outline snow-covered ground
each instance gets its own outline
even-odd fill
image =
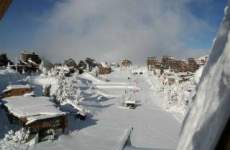
[[[132,75],[131,71],[124,71],[116,70],[111,74],[97,78],[88,73],[83,74],[74,79],[67,79],[71,81],[64,81],[68,84],[76,80],[87,81],[87,84],[79,84],[81,85],[90,86],[87,88],[71,86],[76,90],[83,92],[83,99],[78,103],[83,107],[87,109],[91,115],[84,122],[70,117],[69,130],[70,128],[70,134],[60,136],[58,140],[49,143],[49,141],[37,144],[29,149],[41,150],[64,149],[71,150],[73,149],[88,150],[96,149],[95,150],[121,149],[127,137],[127,132],[133,129],[130,135],[130,140],[131,144],[124,149],[175,149],[178,141],[180,123],[175,119],[171,113],[165,111],[159,104],[162,98],[157,91],[150,87],[145,75]],[[123,99],[124,93],[127,92],[133,93],[135,90],[134,97],[138,104],[137,109],[128,109],[121,106]],[[58,81],[54,78],[48,78],[44,76],[36,76],[26,80],[35,85],[53,84],[58,86]],[[155,85],[159,85],[157,79]],[[53,90],[55,91],[56,86]]]
[[[166,112],[155,104],[162,99],[149,88],[148,84],[145,80],[143,76],[137,76],[139,77],[132,76],[130,72],[123,72],[117,71],[103,78],[108,78],[110,82],[99,81],[95,82],[96,87],[106,93],[119,95],[117,97],[111,98],[96,104],[92,102],[93,106],[87,107],[93,109],[93,117],[83,122],[77,122],[80,129],[66,136],[62,136],[59,140],[52,143],[43,143],[36,145],[35,149],[71,149],[82,149],[86,150],[95,149],[114,149],[118,148],[122,138],[128,128],[132,127],[133,131],[131,134],[131,142],[132,146],[143,148],[158,148],[175,149],[177,143],[180,125],[174,118],[172,115]],[[136,89],[140,91],[136,94],[136,98],[139,104],[137,108],[133,110],[125,109],[120,106],[121,98],[125,90]],[[87,75],[84,77],[90,79],[93,81],[91,76]],[[95,101],[95,99],[89,99],[89,101]],[[91,103],[86,104],[91,106]],[[129,76],[131,79],[127,80]],[[105,85],[108,88],[104,88]]]
[[[201,66],[195,73],[187,76],[186,73],[176,73],[165,70],[167,71],[162,75],[160,75],[158,71],[156,75],[152,72],[144,71],[145,73],[144,75],[145,79],[148,83],[151,89],[161,97],[161,101],[158,101],[157,104],[165,110],[173,114],[176,119],[180,122],[182,123],[183,120],[192,102],[192,99],[196,93],[196,87],[199,82],[204,66]],[[179,81],[184,79],[183,78],[179,76],[184,75],[189,79],[182,82]],[[169,79],[171,78],[175,79],[174,80],[174,81],[171,85],[168,80]]]

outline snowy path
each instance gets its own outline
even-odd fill
[[[62,149],[72,150],[76,149],[83,150],[108,150],[112,149],[116,150],[120,143],[125,131],[131,127],[133,127],[133,131],[131,135],[131,146],[126,147],[125,150],[140,149],[146,150],[165,149],[175,149],[177,144],[180,126],[180,124],[176,121],[172,115],[157,106],[157,101],[161,100],[160,96],[149,87],[143,76],[139,76],[134,82],[127,79],[130,74],[126,73],[120,74],[115,72],[109,77],[113,85],[109,86],[109,81],[105,86],[108,88],[102,88],[105,93],[119,95],[115,98],[100,102],[99,105],[95,105],[95,101],[91,107],[94,107],[92,112],[94,117],[85,121],[78,121],[75,125],[79,128],[70,135],[60,137],[59,140],[52,143],[42,143],[37,145],[33,149],[53,150]],[[120,108],[121,96],[124,91],[124,87],[126,84],[129,90],[133,85],[141,89],[136,95],[137,101],[141,104],[134,110]],[[124,83],[121,89],[120,85],[119,83],[116,88],[115,82]],[[99,86],[103,86],[101,82]]]
[[[146,81],[142,78],[140,79],[139,79],[137,84],[141,89],[141,90],[137,96],[138,100],[140,100],[141,106],[134,111],[136,111],[134,115],[135,120],[139,120],[139,122],[134,121],[133,123],[134,129],[133,136],[131,137],[131,141],[132,145],[137,147],[154,148],[167,148],[171,149],[175,148],[177,144],[178,136],[180,125],[172,116],[172,115],[167,112],[166,112],[156,105],[161,99],[157,94],[157,93],[152,90],[151,90]]]
[[[112,101],[108,102],[116,105],[105,110],[105,112],[97,116],[99,121],[101,119],[101,124],[105,124],[108,126],[113,126],[123,128],[130,126],[134,128],[133,132],[131,136],[131,141],[132,145],[136,147],[151,148],[161,148],[174,149],[177,144],[178,136],[180,125],[174,118],[172,115],[158,107],[157,104],[161,99],[153,90],[151,90],[148,84],[141,75],[138,80],[136,78],[137,86],[141,89],[137,96],[137,100],[141,105],[134,110],[128,110],[122,109],[118,110],[119,106],[120,99],[115,99]]]

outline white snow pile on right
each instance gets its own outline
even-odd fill
[[[230,116],[230,108],[229,110],[230,102],[230,52],[230,9],[227,7],[225,10],[225,16],[222,23],[216,39],[213,46],[212,51],[210,55],[208,63],[205,68],[202,76],[193,105],[189,111],[186,117],[181,133],[180,141],[177,150],[214,150],[221,134]],[[230,1],[227,5],[230,6]]]

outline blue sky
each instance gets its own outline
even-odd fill
[[[200,3],[195,2],[191,2],[189,5],[189,8],[193,15],[203,20],[209,24],[211,25],[212,29],[210,32],[201,32],[198,38],[194,39],[195,40],[188,41],[188,46],[192,48],[210,48],[212,44],[212,42],[216,35],[216,31],[217,32],[221,21],[223,17],[224,13],[223,9],[224,9],[228,1],[229,0],[206,0],[206,2]],[[199,0],[201,1],[203,0]]]
[[[30,44],[31,40],[36,32],[37,28],[38,29],[41,22],[40,20],[35,20],[37,19],[41,16],[49,12],[52,8],[55,2],[55,0],[14,0],[3,19],[0,23],[0,50],[9,51],[17,51],[21,48],[33,48],[33,45]],[[16,46],[18,46],[18,50],[17,48]]]
[[[51,18],[60,18],[54,13],[56,12],[60,14],[63,12],[60,3],[65,3],[65,0],[14,0],[7,13],[3,19],[0,23],[0,51],[12,53],[18,52],[23,49],[40,49],[44,48],[44,52],[49,49],[46,47],[41,47],[34,43],[38,43],[42,45],[44,41],[38,42],[39,38],[46,37],[44,31],[46,31],[45,26],[50,19],[55,20]],[[189,0],[189,3],[183,4],[183,8],[187,9],[186,12],[190,14],[195,21],[199,20],[205,24],[208,24],[208,30],[201,29],[196,33],[191,32],[181,39],[184,43],[184,46],[189,49],[193,49],[193,51],[199,53],[200,49],[210,49],[213,40],[215,36],[217,31],[224,12],[223,10],[227,3],[227,0]],[[61,28],[66,28],[62,32],[66,31],[68,32],[74,30],[67,25]],[[72,8],[68,5],[67,5],[63,5],[67,10]],[[78,24],[76,24],[77,31],[83,28],[78,28]],[[88,24],[96,21],[87,21],[87,25]],[[69,37],[73,38],[74,36],[64,33],[68,35]],[[84,2],[78,3],[87,6]],[[41,31],[43,31],[43,35],[39,36]],[[87,31],[94,29],[86,28]],[[54,33],[55,36],[59,34]],[[57,8],[57,3],[59,4]],[[53,38],[52,36],[49,38]],[[111,48],[111,46],[108,47]],[[170,52],[170,46],[169,49]]]

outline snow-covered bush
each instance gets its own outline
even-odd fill
[[[195,89],[196,85],[193,78],[191,80],[184,82],[180,83],[176,83],[172,85],[164,85],[163,91],[165,96],[166,101],[164,106],[165,106],[167,110],[175,112],[180,113],[184,116],[187,111],[187,109],[189,105],[192,100],[192,96],[193,97],[195,93]]]
[[[28,142],[29,137],[30,133],[31,132],[27,129],[23,128],[17,131],[10,130],[5,136],[4,139],[4,141],[10,141],[16,143],[24,144],[24,143]]]
[[[66,73],[69,71],[67,66],[58,66],[49,70],[46,74],[42,74],[36,81],[37,83],[42,84],[43,88],[45,88],[49,87],[47,93],[54,98],[55,103],[59,104],[60,105],[68,103],[71,103],[71,105],[79,105],[79,102],[83,99],[84,95],[84,93],[90,94],[94,93],[94,87],[92,83],[90,81],[80,78],[78,72],[73,73],[71,76],[66,77]]]
[[[56,99],[59,103],[61,103],[68,99],[75,102],[76,104],[81,98],[81,91],[80,87],[81,83],[77,77],[75,73],[73,76],[74,77],[67,78],[61,74],[58,76],[57,77],[58,81],[57,86],[58,87],[56,91],[52,91],[55,92],[50,94],[53,95],[54,95]]]
[[[153,86],[155,90],[158,89],[158,93],[163,96],[163,98],[160,103],[161,106],[166,110],[174,113],[177,114],[176,116],[179,121],[182,121],[189,107],[196,92],[196,86],[199,81],[201,74],[203,70],[203,66],[193,74],[177,73],[171,72],[167,69],[164,74],[162,75],[161,76],[157,70],[155,75],[153,72],[148,72],[147,77],[147,79],[151,86]]]
[[[54,67],[54,65],[52,63],[44,59],[43,60],[39,66],[39,71],[40,69],[43,74],[48,74],[46,73]]]

